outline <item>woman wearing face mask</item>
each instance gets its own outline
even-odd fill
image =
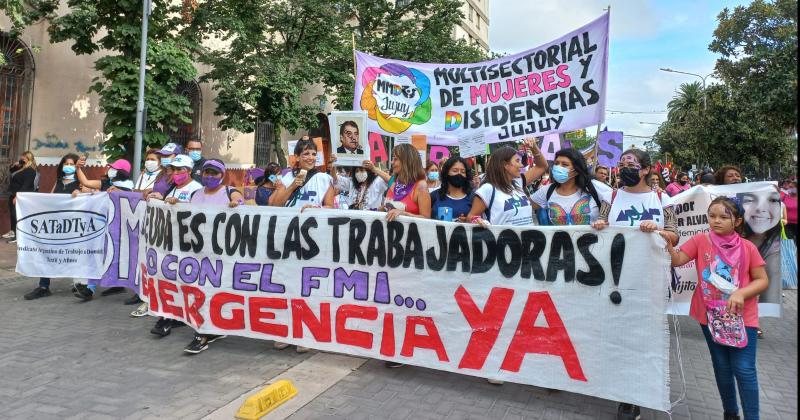
[[[743,178],[741,170],[739,167],[732,165],[726,165],[718,169],[715,173],[715,181],[717,185],[724,185],[741,183]]]
[[[159,156],[156,150],[151,149],[147,151],[145,156],[144,169],[135,184],[134,189],[136,191],[141,191],[152,190],[162,170]]]
[[[256,180],[257,188],[256,187],[255,201],[257,206],[265,206],[269,205],[269,198],[274,192],[279,181],[280,171],[280,166],[276,163],[273,162],[268,164],[264,171],[264,175]]]
[[[660,173],[653,170],[648,174],[648,183],[653,191],[660,193],[664,193],[665,184],[664,180]]]
[[[441,188],[431,194],[432,200],[432,215],[440,220],[450,221],[467,222],[469,214],[471,210],[473,199],[473,190],[471,181],[473,177],[471,169],[466,160],[461,157],[455,156],[448,159],[442,166],[442,179]]]
[[[401,215],[413,217],[431,218],[431,198],[427,186],[425,172],[422,167],[417,150],[411,144],[401,144],[394,147],[391,162],[392,176],[388,183],[388,188],[383,207],[387,212],[387,220],[391,221]]]
[[[650,155],[639,149],[629,149],[623,153],[618,164],[621,188],[601,195],[602,203],[598,220],[592,223],[593,228],[600,230],[608,226],[638,226],[642,232],[658,232],[674,246],[678,243],[677,220],[669,195],[653,191],[647,180],[652,165]],[[620,403],[618,410],[618,417],[629,418],[638,418],[640,414],[640,408],[632,404]]]
[[[381,206],[384,194],[387,192],[387,182],[384,180],[389,177],[370,161],[366,160],[362,163],[362,167],[354,167],[353,172],[352,185],[349,195],[350,201],[348,205],[350,209],[359,210],[372,210],[377,211]]]
[[[535,210],[544,209],[539,219],[540,225],[588,225],[599,217],[600,200],[598,190],[606,193],[610,191],[609,187],[599,181],[591,179],[584,156],[578,151],[572,148],[558,150],[551,168],[551,184],[545,187],[539,188],[532,197],[533,205]]]
[[[529,226],[533,224],[533,214],[531,204],[521,177],[521,171],[523,167],[520,156],[515,149],[506,146],[496,149],[491,155],[487,165],[484,183],[476,191],[468,218],[471,223],[498,225]]]
[[[191,196],[190,203],[198,205],[209,205],[228,206],[232,208],[244,203],[243,195],[238,191],[229,187],[223,183],[226,171],[226,167],[223,162],[217,159],[207,159],[202,163],[201,178],[203,188],[195,191]],[[216,335],[195,333],[193,340],[185,347],[184,351],[191,354],[197,354],[207,349],[209,344],[226,336],[222,335]]]
[[[687,174],[682,172],[679,172],[676,177],[676,180],[668,185],[665,190],[671,197],[673,197],[691,188],[691,186],[689,182],[689,178]]]
[[[767,278],[776,279],[761,296],[761,302],[781,303],[782,282],[777,280],[781,278],[780,232],[781,228],[780,222],[783,213],[779,190],[776,186],[774,191],[768,192],[739,193],[735,196],[744,210],[744,232],[743,236],[755,245],[766,264]],[[759,326],[758,331],[758,338],[763,338],[763,330]]]
[[[182,154],[182,148],[174,143],[168,143],[156,152],[160,161],[161,170],[154,183],[151,189],[145,189],[145,198],[151,192],[156,192],[164,196],[170,188],[174,185],[172,181],[172,175],[174,171],[174,167],[170,165],[177,155]]]
[[[131,191],[135,185],[130,179],[131,169],[131,165],[126,159],[119,159],[108,165],[107,168],[106,176],[99,180],[91,180],[87,178],[83,171],[84,160],[80,159],[77,163],[76,176],[82,187],[91,191],[107,191],[115,189],[126,191]],[[73,191],[72,195],[76,195],[79,191]]]
[[[425,169],[428,188],[428,192],[432,192],[440,188],[441,186],[440,174],[438,165],[432,161],[428,161]]]
[[[56,181],[51,192],[55,194],[70,194],[74,191],[80,189],[80,185],[75,178],[76,168],[76,164],[80,158],[75,154],[71,153],[63,156],[57,168],[56,177]],[[50,278],[40,278],[38,285],[34,290],[24,295],[25,300],[31,300],[52,295],[49,289],[50,283]]]
[[[16,214],[16,194],[20,192],[36,192],[37,168],[33,154],[28,151],[22,153],[18,162],[11,165],[11,175],[8,188],[9,198],[8,204],[10,217],[11,229],[4,237],[9,239],[9,243],[16,243],[16,225],[17,221]]]

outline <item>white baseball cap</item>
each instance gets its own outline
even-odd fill
[[[171,161],[170,165],[174,167],[184,167],[192,169],[194,165],[194,161],[188,156],[183,154],[179,154]]]

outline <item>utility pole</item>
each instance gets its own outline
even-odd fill
[[[143,0],[143,12],[141,30],[141,43],[140,56],[139,77],[138,96],[136,112],[136,125],[134,151],[133,156],[134,160],[132,170],[132,180],[138,179],[142,160],[142,151],[144,120],[145,94],[145,82],[148,38],[148,23],[151,10],[151,0]]]

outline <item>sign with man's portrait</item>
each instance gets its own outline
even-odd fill
[[[331,134],[331,146],[335,147],[336,163],[339,166],[360,166],[364,160],[370,159],[370,150],[368,140],[368,134],[366,128],[366,122],[367,116],[366,112],[344,111],[346,112],[334,112],[330,114],[329,119]]]

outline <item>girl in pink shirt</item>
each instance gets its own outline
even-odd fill
[[[758,419],[759,412],[758,387],[756,368],[756,351],[758,320],[758,295],[767,289],[768,281],[764,261],[754,244],[741,238],[744,212],[739,204],[727,197],[718,197],[712,201],[708,209],[709,232],[696,235],[676,250],[668,239],[667,246],[673,266],[681,266],[691,261],[695,261],[699,285],[694,289],[689,315],[700,323],[710,351],[716,379],[724,410],[724,419],[739,419],[736,391],[737,385],[745,419]]]

